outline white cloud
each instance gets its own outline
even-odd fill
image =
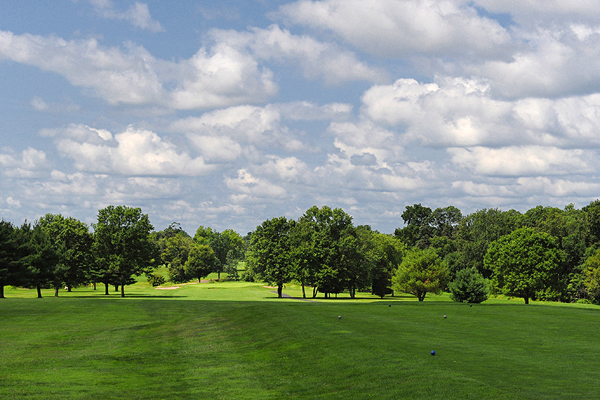
[[[152,19],[147,3],[136,2],[126,11],[121,12],[116,10],[111,0],[89,0],[98,14],[105,18],[121,20],[124,20],[139,28],[149,30],[153,32],[162,32],[164,29],[159,22]]]
[[[286,182],[302,182],[309,177],[307,175],[311,173],[311,171],[307,164],[301,160],[295,157],[285,157],[285,158],[274,156],[269,156],[267,162],[256,169],[262,174],[273,176]]]
[[[526,48],[514,53],[511,60],[483,60],[483,64],[466,67],[465,73],[475,74],[490,79],[492,91],[497,95],[507,98],[568,96],[579,94],[589,94],[600,90],[600,34],[591,28],[586,32],[581,25],[549,29],[540,29],[530,32],[522,32],[522,39],[526,44]]]
[[[510,44],[510,35],[497,21],[480,16],[474,8],[451,1],[417,0],[331,0],[315,1],[301,0],[281,7],[279,14],[291,22],[323,30],[331,31],[347,42],[368,53],[383,57],[393,58],[418,54],[424,54],[440,56],[469,56],[475,53],[491,57],[504,56]]]
[[[237,177],[233,178],[229,177],[225,179],[226,186],[234,193],[232,196],[235,202],[253,202],[258,201],[261,199],[280,199],[285,197],[287,193],[283,187],[271,183],[265,179],[255,177],[245,169],[241,169],[237,171]]]
[[[218,154],[235,149],[238,153],[240,149],[236,144],[242,145],[247,152],[251,150],[248,146],[263,148],[274,146],[289,151],[305,151],[309,149],[281,122],[281,114],[276,107],[237,106],[205,113],[202,117],[191,117],[173,122],[170,129],[177,132],[185,132],[190,140],[209,158],[210,154],[204,152],[209,150]],[[210,149],[209,144],[219,147]],[[220,139],[209,139],[216,137]]]
[[[477,5],[493,13],[503,13],[510,14],[512,18],[521,25],[534,25],[542,23],[555,23],[561,20],[580,20],[597,19],[600,15],[600,3],[594,0],[580,0],[574,1],[552,0],[506,0],[502,1],[492,0],[486,0],[464,1],[462,3]]]
[[[50,164],[44,151],[29,147],[18,154],[16,154],[9,149],[4,149],[5,153],[0,153],[0,166],[2,166],[4,176],[19,178],[29,178],[37,176],[44,172],[48,168]]]
[[[0,31],[0,58],[37,67],[64,76],[72,85],[87,89],[111,104],[152,105],[180,109],[208,108],[221,107],[239,104],[253,104],[263,102],[277,92],[277,86],[273,81],[272,72],[266,68],[261,68],[253,57],[224,44],[217,43],[209,52],[203,47],[190,59],[177,62],[158,60],[142,47],[126,42],[125,53],[119,48],[106,48],[93,39],[68,41],[54,36],[46,37],[27,34],[16,35],[11,32]]]
[[[204,175],[214,170],[214,166],[206,164],[202,157],[193,158],[187,152],[180,150],[173,144],[163,139],[155,132],[128,127],[126,131],[115,135],[105,130],[98,130],[79,125],[73,125],[63,131],[56,131],[45,134],[56,136],[56,146],[60,153],[74,160],[74,166],[80,171],[109,174],[143,176],[166,176],[180,175],[187,176]]]
[[[306,77],[313,78],[322,78],[328,83],[336,84],[341,82],[357,80],[378,81],[386,80],[387,74],[381,70],[376,69],[357,59],[354,53],[342,49],[334,43],[324,43],[305,35],[294,35],[276,25],[272,25],[267,29],[253,28],[247,32],[226,31],[216,30],[212,32],[212,36],[219,42],[227,43],[237,48],[248,48],[255,57],[265,60],[281,60],[301,66]]]
[[[112,104],[124,103],[139,104],[159,101],[165,94],[155,70],[156,60],[143,48],[130,45],[126,54],[117,48],[103,48],[96,39],[66,41],[55,36],[45,37],[27,34],[19,35],[0,30],[0,59],[5,58],[16,62],[34,66],[60,74],[66,78],[75,86],[91,89]]]
[[[522,147],[509,147],[496,149],[482,147],[464,148],[451,148],[447,150],[452,157],[452,162],[459,166],[471,170],[474,174],[485,175],[516,176],[556,175],[577,174],[586,174],[596,170],[598,163],[594,161],[597,157],[596,153],[577,149],[573,150],[566,150],[553,147],[529,146]]]
[[[223,43],[217,43],[210,52],[203,48],[198,51],[191,59],[180,62],[177,66],[173,66],[173,71],[178,82],[177,88],[170,95],[172,106],[179,109],[212,108],[247,103],[253,104],[262,102],[277,93],[277,86],[273,81],[273,76],[271,71],[265,68],[261,69],[253,57]]]
[[[400,129],[405,136],[405,143],[413,142],[435,147],[530,145],[538,145],[564,147],[598,145],[600,141],[596,129],[600,122],[600,95],[577,96],[558,99],[530,98],[512,101],[495,99],[487,81],[468,80],[457,78],[453,79],[438,77],[438,83],[420,83],[411,79],[400,79],[392,85],[372,86],[362,97],[364,115],[376,122]]]

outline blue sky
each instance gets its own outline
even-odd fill
[[[311,205],[341,207],[353,216],[356,224],[369,224],[386,234],[401,226],[404,207],[418,202],[433,208],[454,205],[466,214],[490,206],[523,211],[538,205],[563,207],[571,202],[580,208],[599,196],[600,92],[600,3],[593,1],[392,0],[252,1],[121,1],[101,0],[17,1],[3,1],[0,18],[0,217],[18,224],[57,212],[94,223],[98,209],[114,203],[142,207],[158,230],[176,221],[192,234],[200,224],[221,230],[230,228],[244,234],[268,218],[284,215],[296,219]]]

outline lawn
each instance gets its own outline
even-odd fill
[[[532,304],[526,307],[521,301],[495,300],[472,306],[450,302],[446,296],[430,297],[421,304],[408,296],[380,299],[363,294],[351,301],[344,293],[337,299],[320,299],[316,302],[277,298],[271,289],[258,284],[238,282],[179,285],[179,289],[157,290],[143,282],[127,287],[125,300],[113,292],[103,297],[103,289],[80,288],[54,299],[48,290],[43,299],[35,299],[35,290],[9,289],[0,303],[0,399],[202,399],[370,399],[567,399],[598,398],[597,380],[600,369],[600,308],[593,306]],[[297,297],[301,292],[297,286],[283,291]]]

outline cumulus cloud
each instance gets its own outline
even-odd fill
[[[226,31],[218,30],[213,31],[212,35],[217,42],[222,42],[238,48],[246,48],[259,59],[266,60],[273,60],[291,63],[301,66],[306,77],[313,78],[322,78],[328,83],[336,84],[341,82],[357,80],[378,81],[386,80],[387,74],[383,71],[369,66],[365,63],[357,59],[354,53],[342,49],[334,43],[324,43],[306,35],[294,35],[276,25],[273,25],[266,29],[252,28],[247,32]]]
[[[600,28],[581,25],[569,25],[569,26],[551,29],[540,29],[521,33],[522,39],[528,44],[525,48],[514,53],[511,60],[485,60],[480,64],[466,67],[464,72],[488,78],[491,82],[491,88],[495,95],[513,99],[527,97],[554,97],[593,93],[600,90]]]
[[[400,0],[327,0],[317,1],[302,0],[280,7],[279,15],[294,23],[332,32],[345,41],[367,53],[383,57],[393,58],[418,54],[441,56],[469,55],[475,53],[492,57],[505,57],[507,49],[511,47],[510,35],[497,21],[481,16],[474,8],[451,1],[420,0],[416,1]]]
[[[236,202],[252,202],[261,201],[261,199],[280,199],[285,197],[287,193],[283,187],[272,183],[265,179],[263,179],[253,176],[250,172],[245,169],[239,169],[236,177],[227,177],[225,180],[226,186],[235,194],[232,194],[232,199]]]
[[[214,170],[214,166],[206,164],[202,157],[193,157],[173,144],[151,131],[130,127],[124,132],[114,135],[107,131],[95,129],[80,125],[72,125],[65,129],[44,132],[45,135],[55,136],[56,147],[61,154],[72,159],[76,170],[95,173],[142,176],[170,176],[177,175],[188,176],[203,175]]]
[[[96,39],[78,40],[67,41],[54,36],[46,37],[28,34],[16,35],[10,32],[0,31],[0,59],[7,59],[57,73],[68,79],[71,84],[92,90],[112,104],[122,103],[137,104],[159,101],[165,93],[154,69],[156,61],[143,47],[129,45],[125,54],[119,48],[106,48],[100,45]]]
[[[152,19],[147,3],[136,2],[126,11],[117,11],[112,1],[108,0],[90,0],[90,2],[94,7],[95,11],[102,17],[111,19],[124,20],[139,28],[149,30],[153,32],[162,32],[164,29],[159,22]]]
[[[48,168],[50,164],[44,151],[29,147],[18,154],[10,149],[4,149],[2,153],[0,153],[0,166],[2,166],[2,171],[5,176],[19,178],[29,178],[39,176],[42,172]]]
[[[530,176],[545,175],[585,174],[595,171],[599,164],[594,161],[597,155],[593,152],[587,152],[578,149],[566,150],[552,147],[530,146],[522,147],[509,147],[496,149],[483,147],[465,148],[452,148],[447,150],[452,157],[452,162],[477,174],[484,175]]]
[[[561,147],[595,145],[600,144],[596,128],[600,122],[600,95],[576,96],[557,99],[539,98],[526,98],[512,101],[495,99],[487,80],[479,80],[439,77],[436,83],[420,83],[412,79],[399,79],[392,85],[376,85],[365,92],[362,98],[364,114],[377,123],[394,127],[403,133],[407,141],[435,147],[440,146],[456,147],[461,146],[504,146],[517,144],[554,146]]]
[[[261,68],[253,57],[224,44],[216,44],[210,51],[202,47],[192,58],[175,62],[156,59],[144,48],[126,42],[125,51],[118,47],[106,48],[95,39],[66,40],[53,36],[46,37],[28,34],[16,35],[11,32],[0,31],[0,59],[6,59],[33,66],[62,75],[74,86],[81,87],[104,99],[111,104],[152,105],[180,109],[208,108],[262,102],[277,92],[277,86],[273,81],[272,72],[266,68]],[[37,107],[43,107],[43,103],[36,101]]]
[[[541,23],[555,23],[562,20],[592,20],[600,17],[600,4],[594,0],[565,1],[559,0],[507,0],[503,1],[489,0],[480,0],[468,1],[462,0],[461,3],[466,4],[474,4],[492,13],[503,14],[509,14],[519,25],[537,25]]]
[[[179,132],[184,132],[202,153],[208,158],[212,157],[210,153],[217,154],[225,154],[233,149],[237,155],[243,151],[237,144],[245,145],[246,152],[251,151],[253,147],[264,148],[274,146],[289,151],[308,151],[308,147],[298,139],[290,129],[281,122],[281,114],[276,107],[237,106],[209,112],[200,117],[191,117],[173,122],[170,129]],[[206,145],[209,143],[215,147]]]

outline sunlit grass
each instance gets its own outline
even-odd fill
[[[297,398],[466,399],[576,399],[597,397],[596,381],[600,367],[599,307],[586,305],[549,306],[540,302],[525,306],[521,300],[492,299],[483,304],[471,306],[451,302],[447,295],[429,297],[421,304],[408,295],[379,299],[364,292],[351,301],[346,293],[330,299],[278,299],[274,290],[258,283],[224,282],[178,285],[178,289],[155,289],[142,280],[127,288],[125,300],[112,290],[107,297],[102,289],[76,288],[70,293],[61,290],[59,299],[52,297],[53,290],[44,291],[44,299],[35,299],[35,290],[9,289],[0,304],[0,398],[5,399],[97,399],[148,398],[179,399],[217,398],[238,399]],[[288,285],[283,293],[301,298],[301,287]]]

